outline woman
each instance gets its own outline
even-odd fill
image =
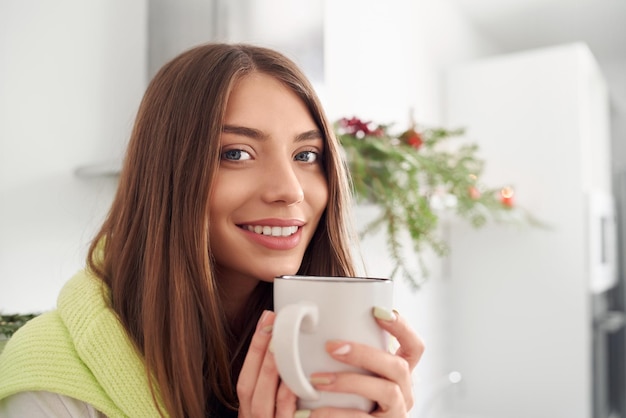
[[[0,360],[0,412],[8,415],[26,411],[32,416],[103,416],[242,417],[345,416],[352,411],[296,411],[296,396],[280,382],[269,346],[272,322],[272,279],[284,274],[354,275],[348,228],[349,189],[337,142],[312,87],[294,63],[274,51],[248,45],[208,44],[191,49],[166,64],[150,83],[138,112],[112,209],[88,252],[88,268],[69,281],[59,296],[58,309],[33,320],[12,338]],[[396,355],[353,344],[349,354],[333,354],[341,361],[368,369],[381,377],[372,378],[347,373],[318,389],[362,394],[378,403],[371,416],[403,417],[412,404],[410,374],[424,350],[421,341],[395,313],[383,312],[378,323],[398,339],[401,346]],[[68,413],[34,412],[39,407],[54,411],[57,405]]]

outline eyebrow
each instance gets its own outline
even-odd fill
[[[269,136],[265,133],[259,130],[252,128],[243,126],[233,125],[224,125],[223,130],[224,133],[239,135],[259,140],[266,140]],[[310,140],[314,140],[323,139],[321,132],[317,129],[306,131],[299,134],[295,136],[295,142]]]

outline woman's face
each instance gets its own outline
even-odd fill
[[[221,159],[217,177],[210,200],[210,245],[220,279],[250,279],[270,281],[277,275],[295,274],[300,266],[305,250],[312,237],[328,201],[328,187],[322,164],[324,145],[323,137],[303,102],[290,90],[271,76],[254,73],[239,81],[229,96],[221,139]]]

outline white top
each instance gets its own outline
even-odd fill
[[[4,399],[0,400],[0,418],[21,418],[25,417],[32,418],[105,418],[107,417],[92,406],[82,401],[55,393],[43,391],[28,391],[18,393],[10,396]]]

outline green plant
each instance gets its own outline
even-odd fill
[[[366,225],[361,232],[362,237],[385,227],[388,247],[395,266],[390,276],[402,275],[416,288],[422,283],[411,270],[402,256],[401,235],[406,233],[410,238],[423,278],[429,275],[422,256],[423,249],[430,248],[441,257],[449,252],[448,246],[437,234],[439,219],[444,212],[453,212],[476,227],[484,225],[489,219],[509,221],[520,220],[537,223],[534,219],[513,203],[513,190],[510,186],[500,187],[488,187],[479,182],[485,163],[477,156],[478,148],[477,144],[462,142],[453,145],[450,140],[462,138],[464,129],[419,128],[415,125],[406,130],[394,133],[391,125],[377,125],[354,117],[350,119],[343,118],[335,123],[335,133],[344,149],[357,201],[372,203],[380,208],[380,215]]]
[[[37,316],[37,314],[13,314],[9,315],[0,315],[0,335],[3,335],[7,338],[11,337],[17,330],[27,322]]]

